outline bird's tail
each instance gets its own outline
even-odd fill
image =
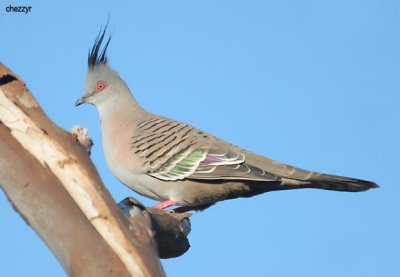
[[[341,191],[352,192],[356,192],[365,191],[372,188],[376,188],[380,187],[375,183],[370,181],[346,177],[325,174],[315,173],[305,180],[300,180],[285,178],[284,177],[282,181],[282,185],[286,188],[283,189],[306,188],[315,188],[329,190]]]

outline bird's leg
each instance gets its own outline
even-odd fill
[[[154,206],[154,208],[158,209],[163,210],[171,206],[177,205],[176,204],[177,202],[172,200],[168,200],[170,199],[163,201]]]

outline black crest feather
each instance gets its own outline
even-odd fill
[[[89,49],[88,62],[88,67],[93,67],[100,64],[107,64],[107,57],[106,52],[112,36],[110,35],[105,44],[103,48],[101,47],[104,40],[107,29],[108,23],[108,19],[104,29],[101,28],[99,33],[95,40],[93,47]]]

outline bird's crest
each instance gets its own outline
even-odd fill
[[[106,51],[111,39],[111,35],[110,34],[103,48],[101,47],[105,36],[108,24],[108,19],[107,22],[103,30],[102,28],[101,28],[99,33],[95,40],[93,47],[89,49],[88,60],[88,68],[92,68],[97,65],[102,64],[107,64],[107,58]]]

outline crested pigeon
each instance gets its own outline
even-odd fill
[[[106,26],[98,35],[88,55],[88,71],[84,96],[76,101],[75,106],[85,103],[94,104],[98,110],[101,124],[102,142],[107,163],[113,174],[124,184],[139,194],[161,202],[154,207],[162,209],[172,206],[182,206],[177,210],[202,210],[219,201],[241,197],[249,197],[271,191],[304,188],[314,188],[339,191],[357,192],[379,187],[374,182],[307,171],[269,159],[233,145],[190,125],[150,113],[137,103],[126,84],[120,77],[118,73],[109,67],[106,52],[112,36],[105,40]]]

